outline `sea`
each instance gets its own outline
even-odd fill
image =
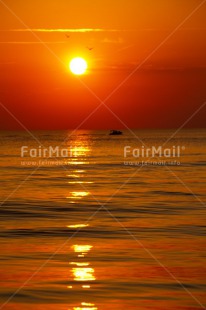
[[[206,129],[192,129],[174,130],[123,130],[123,135],[109,135],[109,131],[92,131],[84,130],[70,131],[0,131],[0,177],[1,181],[0,236],[0,310],[176,310],[191,310],[206,309]]]

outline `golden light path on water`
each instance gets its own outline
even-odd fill
[[[94,267],[90,266],[90,262],[86,261],[82,261],[92,249],[94,246],[87,244],[74,244],[71,248],[77,257],[77,261],[73,261],[69,262],[71,269],[71,275],[74,282],[81,285],[81,289],[86,290],[91,289],[91,282],[94,282],[96,280]],[[91,194],[88,191],[80,189],[79,186],[81,184],[93,184],[90,180],[85,181],[83,176],[87,173],[85,169],[76,169],[72,169],[71,173],[66,176],[72,179],[68,181],[68,184],[73,187],[76,185],[79,189],[75,189],[70,191],[69,195],[65,198],[69,200],[69,203],[77,204],[81,200],[85,198]],[[87,157],[90,151],[91,151],[88,145],[82,145],[82,141],[75,140],[74,145],[70,150],[72,157],[69,161],[69,165],[83,165],[88,164]],[[98,310],[94,303],[87,302],[83,302],[78,306],[73,307],[73,310]],[[67,226],[68,228],[73,229],[79,229],[84,228],[89,226],[89,224],[78,223],[74,223]],[[70,285],[66,287],[72,291],[74,285]],[[85,144],[88,142],[84,140]]]
[[[70,262],[69,264],[72,266],[76,266],[71,268],[71,270],[72,276],[74,281],[78,283],[86,282],[95,281],[96,279],[94,274],[95,272],[94,268],[90,267],[90,263],[88,262]],[[87,245],[89,244],[83,245],[76,244],[72,246],[72,250],[76,253],[78,258],[83,257],[84,257],[90,252],[93,247],[92,245]],[[95,310],[99,309],[94,305],[96,304],[85,302],[81,302],[81,306],[73,307],[73,310]],[[89,289],[91,288],[91,284],[86,283],[81,285],[82,289]],[[69,286],[66,288],[70,289],[73,289],[73,286]]]
[[[98,308],[93,306],[95,306],[95,305],[91,303],[87,303],[83,302],[81,304],[82,307],[74,307],[73,310],[97,310]]]
[[[75,192],[70,192],[71,196],[70,196],[66,198],[81,199],[83,197],[90,195],[89,194],[89,192],[85,191],[73,191]]]
[[[75,263],[77,267],[74,267],[72,268],[73,280],[79,282],[85,281],[84,282],[88,281],[92,281],[96,280],[96,279],[94,275],[94,268],[88,267],[91,264],[87,262],[82,265],[77,262],[72,262],[72,265],[75,265]],[[90,245],[74,245],[72,247],[75,253],[77,253],[77,256],[80,257],[85,257],[92,248],[92,246]],[[90,288],[90,287],[89,283],[88,285],[82,285],[83,288]]]
[[[72,225],[69,225],[66,227],[71,228],[82,228],[87,227],[90,225],[88,224],[76,224]]]
[[[91,184],[94,182],[89,181],[91,182],[87,181],[71,181],[67,183],[72,184]]]
[[[95,278],[93,274],[94,273],[94,269],[92,268],[85,268],[79,267],[81,268],[73,268],[72,271],[74,275],[74,280],[77,281],[91,281],[95,280]]]
[[[67,164],[72,165],[85,165],[90,163],[84,159],[86,159],[91,150],[89,146],[85,145],[84,146],[80,145],[83,142],[81,141],[75,141],[75,146],[71,146],[69,149],[70,158],[67,162]],[[84,142],[85,144],[85,141]]]

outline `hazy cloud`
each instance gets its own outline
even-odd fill
[[[41,43],[48,44],[62,44],[66,42],[67,41],[61,41],[55,42],[57,41],[51,42],[53,41],[48,42],[44,41],[10,41],[6,42],[6,41],[4,42],[0,42],[0,44],[23,44],[27,45],[32,44],[43,44]]]
[[[75,28],[77,29],[72,28],[64,29],[66,28],[60,29],[55,29],[33,28],[27,28],[23,29],[13,29],[9,31],[20,32],[43,32],[48,33],[52,32],[56,33],[60,32],[61,33],[78,33],[95,32],[117,32],[121,30],[112,29],[94,28]]]

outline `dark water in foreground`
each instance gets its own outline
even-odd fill
[[[181,146],[181,157],[168,159],[170,166],[156,165],[157,158],[152,158],[147,166],[138,165],[139,159],[129,157],[125,166],[124,147],[141,148],[143,144],[130,133],[125,132],[123,136],[109,136],[107,132],[77,132],[70,137],[71,132],[32,132],[38,141],[36,141],[26,133],[8,132],[0,133],[0,150],[1,198],[0,261],[1,266],[0,281],[0,309],[11,310],[68,310],[153,309],[177,309],[186,310],[205,309],[206,305],[206,253],[205,249],[206,181],[206,131],[181,131],[167,143],[165,147]],[[61,148],[72,148],[72,157],[65,159],[62,165],[57,165],[54,159],[49,159],[41,167],[36,166],[42,158],[20,158],[21,146],[39,148],[40,142],[46,147],[59,145],[65,140]],[[135,131],[147,147],[163,145],[174,131]],[[140,158],[146,161],[150,158]]]

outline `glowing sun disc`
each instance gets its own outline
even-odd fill
[[[76,75],[81,75],[85,73],[87,69],[87,63],[84,59],[80,57],[75,57],[77,58],[72,59],[69,65],[71,72]]]

